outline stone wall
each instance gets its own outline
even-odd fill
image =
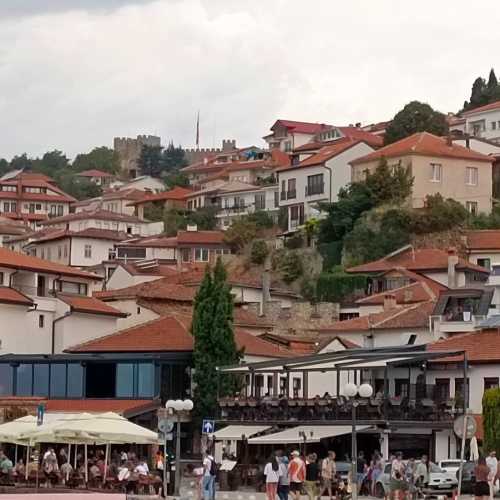
[[[144,145],[153,146],[161,146],[161,141],[160,137],[149,135],[139,135],[135,138],[114,137],[114,149],[118,154],[121,173],[129,177],[135,177],[139,175],[138,168],[138,160]]]
[[[324,302],[313,304],[306,301],[300,302],[296,302],[289,308],[282,308],[280,301],[269,301],[264,308],[264,314],[259,317],[268,320],[275,325],[272,333],[291,335],[295,334],[303,336],[309,334],[313,337],[317,334],[311,330],[318,328],[326,327],[339,320],[340,305],[337,303]],[[248,309],[255,314],[259,315],[261,305],[257,303],[247,305]]]

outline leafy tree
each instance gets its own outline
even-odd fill
[[[494,97],[497,92],[498,86],[498,82],[494,69],[492,68],[489,75],[488,81],[486,86],[487,88],[487,92],[490,97]]]
[[[176,148],[171,140],[168,145],[164,150],[162,156],[162,169],[168,172],[176,171],[184,167],[188,164],[183,148],[179,146]]]
[[[390,144],[418,132],[428,132],[437,135],[445,135],[448,131],[448,127],[445,115],[436,111],[428,104],[417,101],[412,101],[396,114],[386,130],[384,138],[385,144]]]
[[[444,199],[440,193],[426,196],[424,209],[411,212],[411,219],[410,232],[417,234],[422,234],[443,231],[463,226],[471,216],[463,205],[452,199]]]
[[[185,229],[187,224],[187,212],[183,210],[175,209],[171,209],[165,210],[164,215],[164,230],[167,236],[174,236],[177,234],[178,230]]]
[[[250,259],[252,263],[260,265],[265,262],[266,258],[269,254],[269,250],[265,240],[258,239],[253,242],[251,248]]]
[[[85,170],[96,169],[113,174],[116,174],[119,170],[119,160],[118,155],[114,150],[104,146],[100,147],[96,147],[87,153],[81,153],[77,155],[72,165],[72,169],[76,172],[80,172]]]
[[[239,251],[256,238],[257,234],[257,225],[246,217],[240,217],[235,219],[229,228],[225,231],[224,240],[234,251]]]
[[[281,274],[283,281],[288,284],[293,282],[299,278],[303,273],[303,265],[300,257],[298,253],[294,251],[286,251],[283,256],[279,264],[278,269]]]
[[[46,175],[57,180],[57,177],[62,175],[69,166],[69,160],[63,152],[58,150],[54,150],[45,153],[42,157],[43,158],[32,161],[32,170]]]
[[[189,186],[189,178],[185,173],[181,172],[173,172],[166,175],[165,178],[165,182],[169,189],[171,189],[177,186],[184,187]]]
[[[0,158],[0,176],[2,176],[10,170],[10,166],[8,161],[6,159],[2,158]]]
[[[400,164],[394,168],[390,168],[386,158],[382,158],[377,167],[373,173],[368,173],[364,182],[371,193],[374,206],[378,206],[385,203],[402,203],[410,196],[413,183],[413,178],[409,169]]]
[[[486,452],[493,451],[500,452],[500,389],[496,388],[485,390],[482,401],[482,407],[484,434],[484,448]]]
[[[157,222],[164,221],[165,216],[163,204],[148,203],[144,208],[144,218],[150,221]]]
[[[269,214],[269,213],[263,210],[258,210],[246,216],[250,222],[254,222],[258,228],[271,228],[274,226],[274,222],[273,218]]]
[[[10,169],[10,170],[25,169],[31,169],[33,165],[33,160],[29,158],[28,158],[26,153],[21,154],[23,155],[17,155],[12,158],[9,165]]]
[[[465,101],[463,109],[466,110],[470,110],[490,103],[495,101],[500,100],[500,86],[494,70],[492,67],[489,74],[488,81],[481,77],[476,78],[473,83],[469,102]]]
[[[64,173],[54,176],[60,188],[65,192],[78,200],[80,200],[97,197],[101,195],[102,191],[101,187],[97,185],[93,182],[86,178],[81,178],[77,177],[71,172],[65,171]]]
[[[186,223],[192,225],[196,225],[199,230],[212,230],[216,229],[217,224],[217,220],[216,216],[217,212],[217,207],[203,207],[193,211],[187,212],[186,219]]]
[[[154,177],[160,177],[163,169],[162,160],[162,146],[157,146],[143,145],[140,156],[138,160],[138,167],[142,175],[148,175]]]
[[[237,350],[233,327],[233,298],[224,267],[219,257],[213,273],[208,265],[204,277],[194,301],[194,307],[191,331],[194,338],[194,373],[193,377],[195,385],[194,393],[195,407],[195,415],[200,419],[214,415],[217,402],[217,388],[219,388],[219,396],[229,395],[235,388],[236,381],[232,376],[221,375],[218,384],[216,367],[229,364],[237,364],[242,356],[242,351]]]

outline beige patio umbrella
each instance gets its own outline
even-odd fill
[[[0,425],[0,442],[4,443],[8,443],[26,445],[27,441],[20,438],[22,433],[31,431],[35,429],[37,420],[35,416],[28,415]]]

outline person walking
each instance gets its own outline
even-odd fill
[[[476,500],[484,500],[490,496],[490,482],[491,472],[484,457],[480,457],[477,465],[475,468],[475,481],[474,494]]]
[[[498,467],[498,460],[496,456],[496,451],[492,450],[486,459],[486,464],[490,471],[490,478],[489,482],[490,488],[490,498],[492,499],[494,495],[494,485],[497,473]]]
[[[216,468],[214,457],[207,452],[203,461],[203,468],[204,470],[202,484],[203,496],[204,500],[215,500],[215,490]]]
[[[317,457],[315,453],[313,453],[308,455],[306,462],[306,473],[304,487],[309,500],[317,500],[320,493],[319,488],[320,470],[317,461]]]
[[[306,466],[300,455],[298,451],[291,452],[292,460],[290,461],[288,469],[290,481],[290,494],[294,500],[300,500],[303,483],[305,479],[306,470]]]
[[[289,493],[290,489],[290,479],[288,470],[289,460],[287,455],[280,457],[279,461],[280,473],[278,487],[278,496],[280,500],[288,500]]]
[[[280,465],[275,455],[273,453],[269,458],[264,468],[264,473],[266,480],[266,494],[267,500],[276,500],[278,489],[278,485],[280,477]]]
[[[329,499],[332,500],[334,484],[336,477],[336,463],[335,461],[336,455],[334,451],[329,451],[327,457],[322,461],[321,472],[321,476],[322,484],[321,488],[320,497],[326,489],[327,493],[328,491]]]

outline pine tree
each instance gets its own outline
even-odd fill
[[[498,85],[498,81],[493,68],[490,71],[489,77],[487,85],[488,95],[493,96],[494,95],[497,89]]]
[[[486,82],[483,78],[479,77],[474,81],[472,88],[469,103],[469,108],[472,109],[483,105],[488,103],[487,90]]]
[[[215,416],[217,401],[217,391],[220,396],[229,394],[235,387],[236,382],[232,376],[222,376],[218,379],[216,367],[224,365],[238,363],[242,354],[237,350],[233,328],[233,299],[222,262],[219,258],[213,272],[207,267],[204,278],[195,298],[192,328],[192,334],[194,338],[194,375],[195,389],[194,394],[196,415],[200,418]]]

